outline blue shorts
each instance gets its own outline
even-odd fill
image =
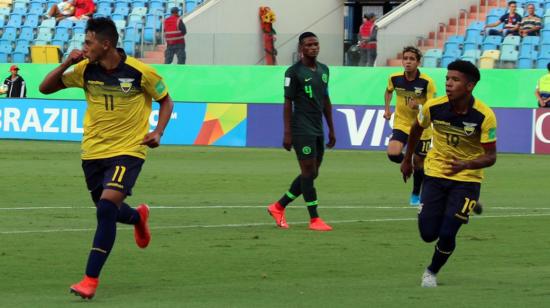
[[[102,159],[82,160],[82,165],[88,189],[93,194],[106,189],[116,190],[124,193],[127,195],[131,195],[132,189],[136,182],[144,161],[143,159],[126,155]]]
[[[432,219],[442,220],[445,217],[452,217],[464,223],[468,223],[469,215],[477,203],[480,193],[480,183],[474,182],[465,182],[427,176],[425,176],[422,185],[421,197],[422,205],[419,212],[419,220]]]

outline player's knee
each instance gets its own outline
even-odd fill
[[[401,153],[397,154],[388,154],[388,157],[390,161],[397,163],[401,163],[403,161],[404,157],[405,156]]]
[[[102,199],[98,201],[97,206],[96,212],[98,221],[99,220],[106,219],[116,219],[118,214],[118,209],[116,205],[112,202],[108,200],[104,199]]]
[[[424,230],[420,230],[420,235],[423,241],[427,242],[428,243],[433,242],[438,239],[439,234],[436,232]]]

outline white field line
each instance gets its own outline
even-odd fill
[[[210,228],[235,228],[261,226],[275,226],[272,222],[268,223],[253,223],[231,224],[203,225],[184,225],[162,226],[151,227],[152,230],[177,229],[187,229]],[[81,232],[87,232],[94,231],[96,228],[83,228],[73,229],[67,228],[69,229],[55,229],[33,230],[24,230],[0,231],[0,235],[23,234],[50,233]],[[374,223],[379,222],[393,222],[416,221],[416,218],[407,217],[409,218],[390,218],[370,219],[348,220],[339,220],[327,221],[328,223],[335,224],[357,223],[372,222]],[[471,219],[511,218],[524,217],[545,217],[550,216],[550,213],[546,214],[531,214],[493,215],[475,216]],[[308,222],[303,221],[299,222],[290,222],[291,225],[301,225],[308,224]],[[121,227],[117,230],[134,230],[130,227]]]
[[[179,209],[183,210],[204,209],[253,209],[255,208],[264,209],[268,207],[264,205],[260,206],[242,206],[220,205],[218,206],[150,206],[150,209]],[[73,209],[77,210],[84,209],[94,209],[94,207],[83,207],[61,206],[44,206],[40,207],[0,207],[0,211],[18,211],[41,210]],[[320,206],[324,209],[368,209],[412,209],[417,210],[417,207],[409,206]],[[486,207],[491,210],[550,210],[550,207],[535,208],[525,207]],[[304,207],[298,206],[293,206],[288,209],[301,209]]]

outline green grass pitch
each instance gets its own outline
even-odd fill
[[[415,209],[407,206],[411,183],[403,184],[397,165],[390,163],[383,152],[351,151],[328,151],[316,184],[320,203],[320,215],[335,228],[333,232],[320,233],[307,230],[308,215],[302,199],[293,203],[287,212],[290,230],[278,230],[266,212],[266,206],[280,197],[298,172],[295,155],[280,149],[266,149],[163,146],[150,152],[132,196],[127,200],[132,206],[144,202],[151,205],[152,243],[145,251],[136,248],[131,227],[119,225],[115,247],[103,271],[96,297],[87,304],[102,307],[531,307],[548,307],[550,300],[550,235],[550,191],[549,186],[550,156],[500,154],[495,166],[486,170],[486,179],[482,186],[481,200],[485,203],[485,212],[460,230],[454,255],[438,276],[439,288],[423,289],[419,286],[422,272],[430,260],[434,245],[422,242],[418,234]],[[77,143],[17,141],[0,141],[0,307],[80,307],[84,301],[69,293],[69,285],[81,279],[95,228],[95,212],[84,184]]]

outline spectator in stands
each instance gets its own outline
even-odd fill
[[[74,5],[72,0],[63,0],[57,4],[52,6],[49,11],[49,12],[44,15],[49,18],[54,17],[56,21],[57,22],[58,22],[63,19],[73,16],[75,9]]]
[[[376,15],[373,13],[369,13],[364,16],[364,22],[361,26],[359,30],[359,39],[360,55],[359,66],[366,66],[373,67],[377,54],[377,44],[376,42],[377,28],[375,24],[376,19]]]
[[[539,107],[550,107],[550,61],[547,65],[548,73],[540,78],[537,84],[535,95],[537,98]]]
[[[491,35],[501,35],[506,36],[511,35],[515,35],[515,36],[519,35],[519,25],[522,20],[522,17],[516,13],[517,5],[516,1],[510,1],[508,4],[508,12],[501,16],[498,21],[490,24],[485,25],[485,29],[495,27],[503,23],[504,23],[504,29],[491,29],[488,34]]]
[[[11,65],[9,72],[12,74],[4,80],[3,86],[0,89],[0,94],[6,94],[10,98],[25,98],[27,90],[26,89],[26,85],[24,79],[18,74],[19,70],[18,65]]]
[[[74,0],[75,11],[74,16],[70,17],[70,20],[75,21],[86,20],[92,18],[96,8],[95,7],[93,0]]]
[[[522,37],[529,36],[540,36],[540,30],[542,27],[542,21],[541,17],[537,16],[535,13],[535,8],[534,4],[529,4],[527,7],[528,16],[524,17],[520,24],[519,33]]]
[[[177,64],[185,64],[186,60],[185,43],[184,37],[187,32],[186,27],[179,13],[179,8],[173,7],[171,10],[171,16],[165,19],[164,23],[165,35],[166,42],[167,46],[165,52],[165,64],[169,64],[173,62],[174,55],[177,55]]]

